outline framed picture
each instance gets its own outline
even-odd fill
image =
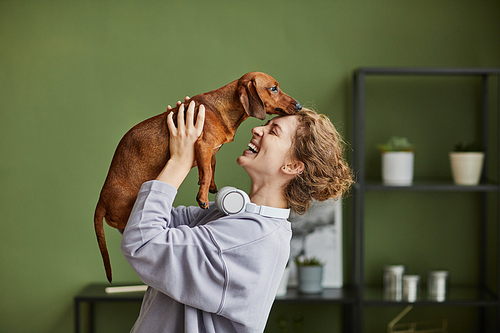
[[[314,256],[321,260],[325,265],[323,271],[323,287],[341,288],[343,285],[342,244],[342,199],[336,200],[330,199],[322,202],[314,201],[304,215],[291,214],[289,220],[291,222],[293,234],[291,242],[289,286],[298,286],[296,267],[294,260],[297,256],[303,254],[308,257]]]

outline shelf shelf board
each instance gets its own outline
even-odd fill
[[[117,301],[124,302],[122,301],[138,302],[142,301],[145,293],[144,291],[129,292],[115,293],[106,293],[106,287],[136,286],[142,283],[137,283],[123,284],[112,284],[100,283],[90,284],[85,287],[79,294],[75,296],[75,300],[79,301],[90,302],[112,302]]]
[[[290,287],[287,291],[286,295],[280,297],[276,297],[275,302],[280,303],[307,302],[342,304],[354,304],[355,300],[355,291],[351,288],[327,288],[323,289],[322,293],[316,294],[301,294],[296,288]],[[124,284],[113,285],[102,283],[88,284],[79,294],[75,296],[75,300],[87,302],[111,302],[120,301],[141,302],[145,293],[145,291],[117,293],[106,293],[105,288],[112,286],[123,286]],[[125,284],[128,285],[137,285],[138,283]]]
[[[355,300],[355,293],[353,289],[347,288],[324,288],[322,293],[316,294],[301,294],[297,288],[289,287],[287,290],[287,294],[283,296],[277,297],[276,296],[275,303],[288,303],[301,302],[322,303],[345,304],[354,304]]]
[[[379,180],[367,180],[364,185],[364,189],[367,191],[441,191],[464,192],[491,192],[500,191],[500,184],[491,183],[483,183],[473,186],[457,185],[448,180],[438,180],[417,180],[410,186],[391,186],[385,185]],[[357,184],[357,189],[361,190],[361,185]]]
[[[429,306],[460,306],[479,307],[500,306],[500,301],[497,296],[479,288],[473,287],[453,287],[449,289],[447,296],[444,301],[438,301],[427,298],[426,289],[422,289],[419,299],[415,302],[402,301],[384,300],[382,288],[365,288],[363,303],[367,306],[398,306],[402,305]]]
[[[401,67],[393,67],[389,68],[379,67],[363,67],[365,68],[360,68],[355,72],[358,74],[381,75],[500,75],[500,68],[453,68],[449,67],[439,68],[423,68]]]

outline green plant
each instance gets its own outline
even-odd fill
[[[383,152],[387,152],[408,151],[413,151],[413,146],[406,137],[404,137],[392,136],[385,144],[381,144],[377,147]]]
[[[479,144],[475,142],[464,144],[461,141],[460,143],[456,144],[453,151],[458,152],[475,152],[482,151],[482,150]]]
[[[325,264],[318,259],[319,258],[313,257],[299,256],[295,258],[295,262],[297,266],[322,266]]]

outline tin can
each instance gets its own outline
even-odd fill
[[[440,270],[438,271],[430,271],[428,274],[427,291],[428,289],[428,299],[434,301],[443,302],[446,298],[449,272],[445,270]]]
[[[402,297],[402,279],[405,269],[404,265],[389,265],[384,267],[384,299],[388,300],[397,301],[401,301]]]
[[[419,292],[420,276],[416,275],[404,275],[402,279],[403,279],[403,299],[404,301],[413,302],[417,301],[419,297]]]

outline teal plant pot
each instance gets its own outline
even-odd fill
[[[299,292],[305,294],[314,294],[321,293],[323,289],[322,290],[323,272],[323,266],[298,266]]]

